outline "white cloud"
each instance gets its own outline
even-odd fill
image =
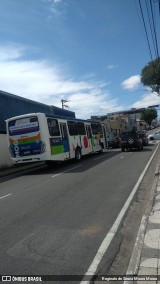
[[[0,61],[13,60],[15,60],[21,57],[24,53],[24,48],[23,48],[19,46],[15,45],[9,46],[11,45],[5,45],[7,46],[2,47],[4,46],[0,47]]]
[[[155,105],[159,105],[160,103],[160,97],[156,95],[158,94],[155,93],[147,93],[149,94],[145,94],[144,97],[143,95],[141,99],[130,106],[132,108],[138,108],[151,106]]]
[[[135,75],[133,76],[132,76],[122,82],[121,84],[124,89],[131,90],[137,88],[140,83],[140,75]]]
[[[107,69],[114,69],[118,67],[118,65],[115,65],[111,64],[107,66]]]
[[[53,3],[63,2],[61,1],[63,0],[48,0],[48,2]],[[44,1],[46,0],[42,0]]]
[[[61,98],[69,100],[68,104],[71,110],[76,112],[77,117],[88,118],[92,115],[98,115],[105,114],[108,112],[119,110],[120,108],[116,99],[112,99],[111,94],[106,90],[107,82],[99,82],[94,78],[90,79],[76,80],[71,76],[68,75],[68,71],[65,73],[66,66],[61,66],[56,64],[52,64],[47,61],[37,60],[25,60],[23,56],[26,56],[25,52],[27,49],[13,45],[9,47],[1,47],[0,52],[3,56],[0,57],[0,68],[1,72],[0,81],[1,90],[8,92],[30,99],[47,104],[61,107]]]
[[[54,3],[62,2],[62,0],[53,0]]]
[[[103,115],[108,113],[112,111],[112,112],[122,109],[118,105],[117,100],[111,98],[110,93],[104,93],[99,89],[93,89],[90,91],[85,93],[79,92],[75,94],[70,95],[67,100],[69,100],[67,104],[73,109],[75,110],[77,117],[89,118],[90,116],[95,115]]]
[[[62,3],[62,0],[49,0],[50,8],[49,6],[49,10],[53,15],[59,17],[57,16],[62,16],[64,12],[65,11],[59,8],[62,8],[61,5],[58,4]],[[64,9],[64,6],[63,7]]]

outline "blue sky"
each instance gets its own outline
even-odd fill
[[[69,110],[75,111],[78,118],[88,118],[92,115],[103,115],[107,113],[132,108],[146,107],[151,105],[160,104],[160,98],[140,83],[140,76],[142,68],[151,60],[139,9],[138,0],[13,0],[0,0],[0,89],[18,95],[44,103],[61,107],[61,99],[68,100]],[[156,25],[156,30],[160,25],[160,17],[158,11],[158,1],[152,0]],[[145,0],[141,0],[145,17],[146,13]],[[159,32],[157,29],[157,37]],[[151,42],[150,34],[149,38]]]

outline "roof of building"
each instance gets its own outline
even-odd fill
[[[19,96],[0,90],[0,130],[1,132],[6,130],[5,120],[12,117],[25,114],[37,112],[48,113],[52,114],[57,115],[75,118],[75,112],[60,108],[56,107],[52,105],[49,105],[38,102]]]

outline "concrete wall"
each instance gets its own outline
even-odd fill
[[[12,164],[10,157],[9,151],[8,147],[7,136],[6,134],[0,134],[0,169],[3,168],[10,167]]]

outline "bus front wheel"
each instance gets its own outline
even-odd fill
[[[75,152],[75,159],[76,161],[80,161],[82,156],[81,151],[78,147]]]

